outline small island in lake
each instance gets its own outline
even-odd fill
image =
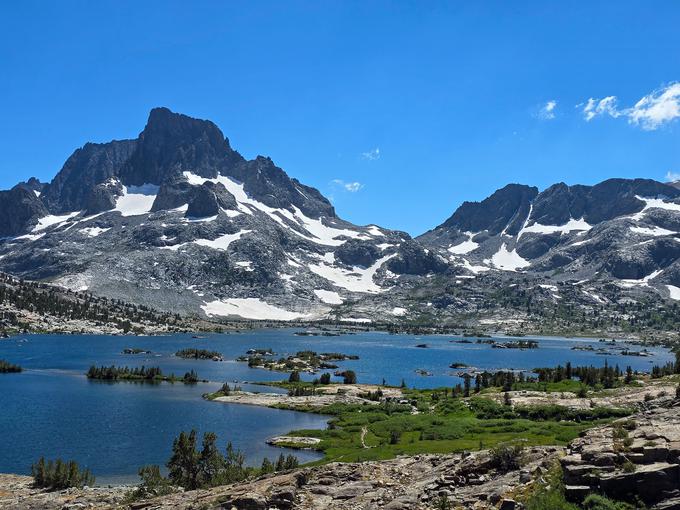
[[[136,367],[134,368],[109,366],[111,367],[97,367],[92,365],[86,374],[88,379],[114,381],[164,382],[181,382],[187,384],[191,384],[199,382],[199,378],[195,371],[186,372],[183,377],[178,377],[173,374],[165,375],[159,367]]]
[[[123,354],[129,354],[133,355],[140,354],[151,354],[152,352],[153,351],[136,348],[126,348],[123,350]]]
[[[221,353],[204,349],[188,348],[176,352],[175,356],[186,359],[199,359],[204,360],[223,361],[223,357]]]
[[[449,367],[454,369],[469,368],[469,365],[465,363],[459,362],[454,362],[449,365]]]
[[[249,367],[254,368],[264,368],[269,370],[285,372],[307,372],[314,373],[320,369],[335,369],[339,367],[331,361],[359,360],[358,356],[339,353],[318,353],[314,351],[299,351],[294,355],[284,358],[274,359],[268,354],[260,354],[261,350],[249,349],[248,355],[237,358],[237,361],[243,362],[247,362]]]
[[[515,341],[500,343],[495,343],[491,346],[494,348],[505,349],[535,349],[539,347],[539,342],[532,340],[519,340]]]
[[[23,368],[18,365],[12,364],[8,362],[5,360],[0,359],[0,373],[18,373],[22,372]]]

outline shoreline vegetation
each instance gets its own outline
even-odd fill
[[[0,359],[0,373],[20,373],[24,370],[21,366],[11,363],[3,359]]]
[[[176,352],[174,356],[186,359],[206,360],[219,361],[223,361],[223,355],[219,352],[205,349],[187,348],[188,349],[183,349]]]
[[[309,350],[303,351],[299,351],[294,355],[283,358],[275,359],[276,354],[270,349],[249,349],[245,355],[237,358],[238,362],[246,362],[250,368],[262,368],[273,371],[286,372],[301,372],[314,373],[324,369],[337,369],[340,367],[332,362],[338,361],[358,360],[359,356],[333,352],[319,353]]]
[[[313,449],[325,453],[320,463],[339,461],[345,462],[390,459],[397,456],[427,453],[444,453],[492,447],[502,442],[522,439],[529,445],[565,445],[589,428],[629,416],[638,405],[673,395],[680,391],[680,352],[675,363],[653,368],[651,373],[634,372],[629,366],[624,370],[606,363],[603,367],[566,365],[534,369],[530,375],[506,371],[463,374],[464,382],[451,388],[419,389],[381,385],[343,384],[299,381],[295,378],[262,384],[287,389],[289,395],[245,392],[226,384],[217,392],[203,395],[208,401],[253,405],[330,415],[327,429],[291,431],[275,444],[287,447]]]
[[[159,367],[137,367],[131,368],[126,366],[122,367],[111,366],[107,367],[103,366],[99,367],[92,365],[86,373],[87,378],[91,380],[116,381],[129,381],[154,383],[167,382],[171,383],[180,382],[186,384],[193,384],[206,381],[201,381],[195,371],[186,372],[183,377],[178,377],[173,374],[165,375]]]

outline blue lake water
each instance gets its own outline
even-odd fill
[[[22,374],[0,374],[0,472],[27,473],[32,462],[41,456],[74,459],[93,470],[99,483],[134,482],[137,468],[145,464],[164,464],[169,458],[172,440],[182,430],[214,431],[223,445],[229,440],[243,451],[251,465],[259,464],[264,456],[274,458],[283,450],[265,445],[266,438],[296,429],[325,428],[327,417],[303,413],[203,401],[201,394],[216,390],[223,381],[271,381],[286,378],[286,374],[251,368],[234,360],[251,348],[272,348],[278,357],[309,349],[319,352],[339,352],[358,355],[361,359],[337,363],[342,367],[355,370],[359,382],[399,384],[403,378],[409,386],[422,387],[452,386],[460,381],[450,363],[460,362],[482,369],[528,369],[572,362],[573,366],[611,364],[646,371],[654,364],[664,364],[674,357],[664,348],[650,348],[651,357],[622,356],[613,352],[605,356],[591,351],[571,350],[576,345],[604,346],[597,340],[538,338],[540,348],[530,350],[495,349],[486,344],[456,343],[456,337],[399,335],[371,332],[335,337],[296,336],[294,329],[246,331],[238,334],[216,334],[197,339],[188,334],[160,337],[127,337],[84,335],[21,335],[0,342],[0,357],[25,368]],[[160,366],[164,372],[180,375],[191,369],[212,382],[195,385],[172,384],[110,383],[87,380],[82,374],[92,365]],[[188,347],[204,348],[222,352],[225,362],[186,360],[174,357],[175,351]],[[317,452],[301,451],[295,453],[303,463],[319,458]],[[151,355],[123,355],[126,346],[153,351]],[[246,389],[260,391],[277,391],[271,388],[241,385]],[[428,370],[433,376],[418,376],[416,369]],[[424,342],[429,348],[415,347]]]

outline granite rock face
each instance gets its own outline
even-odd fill
[[[40,218],[46,216],[47,211],[44,205],[33,190],[21,185],[19,185],[8,191],[0,191],[0,236],[14,236],[25,232],[36,224]]]
[[[574,500],[578,500],[586,492],[600,492],[613,499],[635,503],[637,498],[649,506],[658,505],[658,508],[672,508],[671,503],[675,500],[680,501],[680,402],[676,402],[667,408],[655,408],[639,414],[630,419],[620,420],[612,425],[589,430],[583,437],[574,441],[569,448],[568,455],[560,460],[564,471],[567,494]]]

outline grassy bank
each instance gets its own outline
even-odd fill
[[[341,461],[348,462],[388,459],[400,455],[410,455],[424,453],[447,453],[488,448],[504,442],[522,440],[528,445],[565,445],[586,429],[629,414],[627,410],[600,407],[578,412],[558,405],[513,407],[497,403],[479,396],[466,399],[446,395],[443,390],[405,390],[405,398],[409,403],[383,402],[379,404],[347,404],[339,403],[322,407],[311,406],[294,409],[333,415],[327,430],[297,430],[286,435],[312,437],[322,440],[316,447],[326,455],[321,462]]]

